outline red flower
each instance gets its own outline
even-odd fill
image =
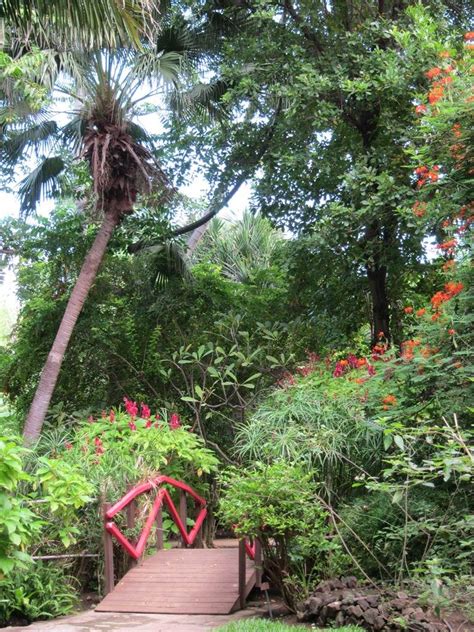
[[[416,316],[420,317],[424,315],[426,313],[426,309],[424,308],[422,308],[416,311]]]
[[[170,418],[169,426],[171,430],[175,430],[180,428],[181,426],[179,415],[177,413],[173,413]]]
[[[427,106],[423,104],[420,104],[416,106],[415,111],[418,114],[422,114],[427,112]]]
[[[152,425],[152,421],[153,420],[149,419],[146,421],[145,428],[150,428]]]
[[[406,306],[404,309],[405,314],[409,314],[413,313],[413,307],[411,306]]]
[[[376,372],[374,367],[372,365],[368,364],[367,365],[367,370],[369,375],[371,376],[375,375]]]
[[[383,404],[387,405],[396,405],[397,401],[396,397],[394,396],[395,395],[389,394],[382,399]]]
[[[136,431],[137,429],[137,428],[136,424],[132,421],[130,421],[129,424],[128,424],[131,431]]]
[[[116,414],[115,416],[115,411],[111,409],[109,415],[109,419],[112,424],[115,420]]]
[[[456,332],[455,330],[451,328],[452,329],[448,329],[448,334],[452,336],[454,336]]]
[[[88,418],[88,422],[90,423],[94,423],[94,418],[91,414]]]
[[[124,397],[125,407],[128,414],[133,418],[137,417],[138,411],[138,406],[136,402],[130,400],[126,397]]]
[[[142,403],[141,404],[141,418],[145,419],[149,419],[151,415],[151,411],[149,407],[146,404]]]
[[[103,454],[104,452],[103,444],[101,439],[99,438],[101,437],[95,437],[94,441],[95,447],[96,445],[95,452],[98,456],[99,455]]]
[[[73,444],[71,442],[67,441],[66,441],[64,445],[65,445],[65,449],[67,450],[71,450],[73,448]]]

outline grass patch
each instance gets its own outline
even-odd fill
[[[318,629],[314,628],[310,628],[298,625],[289,625],[276,621],[257,619],[246,619],[236,622],[234,622],[218,628],[216,632],[292,632],[312,629],[316,632]],[[333,628],[329,628],[334,632],[363,632],[362,629],[356,626],[343,626],[345,627]]]

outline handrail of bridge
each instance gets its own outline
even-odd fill
[[[110,592],[114,585],[113,554],[112,536],[120,544],[133,560],[138,560],[143,554],[154,523],[157,523],[157,548],[162,548],[162,507],[166,505],[172,519],[177,526],[183,541],[184,546],[189,546],[194,543],[207,514],[206,500],[200,496],[189,486],[182,482],[164,475],[160,475],[130,489],[118,502],[111,506],[107,504],[104,508],[105,530],[104,542],[105,554],[105,573],[106,593]],[[115,523],[112,519],[121,511],[127,507],[127,526],[130,528],[134,526],[134,502],[137,497],[145,493],[158,490],[151,510],[136,544],[132,544]],[[186,494],[192,497],[199,512],[197,516],[193,527],[188,534],[186,526]],[[180,511],[177,510],[167,489],[161,485],[170,485],[180,491]]]

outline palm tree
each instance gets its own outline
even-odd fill
[[[78,105],[69,121],[63,126],[51,125],[51,118],[42,113],[33,126],[29,118],[25,129],[17,126],[10,131],[3,148],[3,163],[14,162],[29,147],[42,143],[61,143],[61,147],[75,150],[76,156],[86,161],[92,178],[95,210],[103,218],[94,242],[84,261],[41,375],[39,382],[24,428],[25,441],[30,443],[38,438],[53,394],[65,353],[75,325],[99,268],[114,230],[126,215],[132,213],[137,195],[154,193],[158,201],[170,196],[171,190],[165,175],[152,156],[150,139],[146,133],[133,119],[137,112],[137,107],[146,97],[157,93],[167,81],[176,83],[181,68],[179,55],[166,54],[144,59],[142,53],[138,56],[124,53],[117,55],[99,52],[78,59],[67,85],[57,89],[75,100]],[[43,191],[51,191],[66,163],[61,155],[52,155],[42,160],[21,185],[23,206],[31,210]],[[144,96],[143,68],[160,72],[161,81],[155,81]]]
[[[206,233],[193,254],[193,260],[198,261],[208,261],[215,263],[221,267],[223,275],[236,282],[244,283],[252,280],[257,273],[270,267],[274,262],[275,254],[284,241],[282,232],[274,228],[269,220],[259,215],[246,211],[241,220],[231,224],[215,217],[208,225]]]
[[[130,44],[140,47],[143,36],[153,36],[159,23],[159,15],[160,3],[156,0],[3,0],[0,4],[0,18],[6,38],[12,40],[16,46],[28,49],[31,44],[44,48],[51,48],[57,51],[83,50],[104,47],[114,48],[124,44]]]

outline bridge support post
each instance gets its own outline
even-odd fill
[[[133,499],[127,507],[126,512],[126,519],[127,529],[133,529],[135,526],[136,503]],[[137,565],[138,561],[130,557],[129,560],[129,568],[132,568]]]
[[[240,608],[243,609],[245,608],[246,595],[245,596],[246,580],[246,553],[245,542],[244,538],[239,540],[238,559],[238,576],[239,596]]]
[[[158,512],[155,523],[156,525],[156,547],[158,551],[164,548],[163,527],[163,514],[161,506]]]
[[[260,589],[262,582],[262,568],[263,570],[262,561],[262,552],[260,540],[255,539],[255,556],[254,558],[256,570],[256,587]]]
[[[104,593],[107,595],[114,589],[114,571],[113,548],[113,543],[112,536],[104,528],[104,538],[103,536],[104,552]],[[111,505],[110,503],[103,503],[102,508],[104,522],[107,520],[105,515]]]
[[[179,515],[185,529],[187,530],[187,500],[185,492],[182,490],[180,490],[179,495]],[[182,544],[182,548],[186,548],[186,543],[183,539]]]

